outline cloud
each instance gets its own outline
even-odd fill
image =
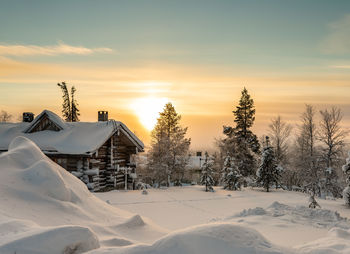
[[[334,65],[329,67],[332,67],[330,68],[341,69],[350,69],[350,65]]]
[[[113,50],[109,48],[88,48],[80,46],[75,46],[69,45],[61,42],[56,45],[48,46],[26,45],[18,45],[20,44],[12,45],[0,45],[0,56],[34,56],[41,55],[45,56],[66,55],[88,55],[96,53],[106,53],[113,52]]]
[[[337,54],[350,53],[350,14],[347,14],[339,20],[328,25],[329,29],[329,33],[328,34],[321,44],[321,48],[324,53]]]

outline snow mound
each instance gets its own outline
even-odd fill
[[[239,213],[233,216],[227,218],[224,220],[228,220],[241,217],[254,216],[262,216],[279,217],[282,221],[286,221],[294,223],[306,225],[310,225],[319,228],[325,228],[330,229],[334,227],[337,227],[346,229],[350,229],[350,224],[347,218],[341,217],[338,212],[325,209],[313,209],[303,206],[299,206],[293,207],[278,202],[274,202],[266,209],[259,207],[254,208],[250,209],[246,209]]]
[[[17,137],[11,142],[8,152],[0,154],[0,253],[21,253],[25,254],[38,253],[78,253],[99,247],[99,242],[108,246],[122,246],[129,245],[135,242],[153,242],[160,237],[165,235],[166,231],[147,223],[138,215],[134,216],[128,212],[121,210],[106,203],[91,194],[84,183],[48,158],[41,151],[32,141],[24,137]]]
[[[39,232],[28,232],[20,236],[16,239],[0,245],[0,253],[5,254],[21,253],[30,254],[48,254],[46,253],[55,254],[76,254],[85,252],[99,247],[99,242],[95,234],[90,229],[76,226],[65,226],[46,229],[40,229]]]
[[[346,230],[338,228],[333,228],[328,232],[328,236],[306,244],[301,246],[296,247],[297,252],[301,254],[350,254],[350,230]]]
[[[143,220],[140,215],[136,215],[132,217],[125,222],[119,225],[118,226],[118,227],[123,228],[136,228],[141,227],[146,225],[144,221]]]
[[[251,229],[233,224],[229,224],[210,224],[198,226],[172,233],[150,245],[139,245],[121,248],[111,249],[102,249],[94,250],[88,253],[98,253],[147,254],[177,254],[181,253],[196,254],[214,254],[212,253],[229,254],[235,253],[244,254],[282,254],[290,253],[286,250],[275,246],[269,242],[259,233],[253,229]]]
[[[267,211],[264,209],[260,207],[255,207],[257,208],[253,208],[245,209],[237,215],[235,216],[240,217],[252,216],[259,215],[263,215],[267,214]]]

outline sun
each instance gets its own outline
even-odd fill
[[[152,96],[148,96],[150,97],[140,98],[135,100],[131,105],[132,108],[141,123],[147,130],[151,131],[154,127],[156,124],[159,117],[159,112],[161,112],[163,108],[168,101],[168,99],[166,98],[159,98]]]

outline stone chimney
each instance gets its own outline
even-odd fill
[[[98,111],[98,121],[108,121],[108,111]]]
[[[34,119],[34,114],[31,112],[23,112],[23,122],[32,122]]]

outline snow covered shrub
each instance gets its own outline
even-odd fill
[[[342,169],[344,173],[347,177],[347,182],[348,186],[343,190],[343,198],[346,205],[350,207],[350,152],[350,150],[348,154],[349,156],[346,160],[346,164],[344,165],[343,165]]]
[[[200,182],[201,184],[206,186],[206,190],[204,191],[213,191],[214,180],[213,177],[213,168],[212,170],[213,163],[208,156],[208,153],[206,153],[205,156],[205,161],[202,167]]]
[[[241,188],[241,184],[242,176],[238,168],[234,162],[234,161],[230,156],[226,156],[224,163],[224,166],[222,176],[222,181],[224,185],[224,189],[233,190],[237,190]]]
[[[263,150],[261,161],[260,165],[256,173],[257,177],[257,183],[264,187],[266,190],[268,192],[271,185],[275,184],[277,187],[280,176],[280,171],[277,165],[273,148],[269,143],[269,139],[270,138],[266,137],[266,145]]]

